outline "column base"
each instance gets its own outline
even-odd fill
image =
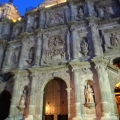
[[[90,114],[92,115],[86,115],[84,116],[86,120],[95,120],[96,118],[95,114]]]
[[[77,116],[72,119],[73,120],[83,120],[81,116]]]
[[[17,115],[15,116],[9,117],[4,120],[24,120],[24,119],[23,115]]]
[[[28,117],[23,120],[34,120],[34,119],[33,115],[28,115]]]
[[[100,120],[111,120],[111,118],[109,114],[107,113],[103,113],[103,115]]]

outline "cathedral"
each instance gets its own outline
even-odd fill
[[[10,2],[0,5],[0,120],[119,120],[120,118],[120,0],[45,0],[35,8],[30,10],[27,10],[24,17],[21,17],[17,9],[14,5],[12,0],[8,0]]]

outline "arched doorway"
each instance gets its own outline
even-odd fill
[[[8,117],[10,108],[10,105],[11,101],[10,103],[11,97],[11,95],[9,91],[5,90],[0,94],[0,120],[4,120]]]
[[[43,120],[68,120],[68,109],[67,94],[66,88],[67,88],[66,84],[62,79],[56,78],[54,79],[47,83],[47,84],[44,90],[44,95],[43,106],[44,104],[43,109],[43,113],[44,115]]]
[[[119,118],[120,120],[120,81],[115,87],[115,97],[117,106]]]

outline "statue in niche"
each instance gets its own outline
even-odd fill
[[[94,96],[93,91],[89,84],[88,84],[84,87],[87,87],[85,89],[85,93],[86,103],[94,103],[93,94]]]
[[[28,60],[26,60],[27,63],[31,65],[34,61],[35,49],[34,47],[31,47],[29,51],[28,58]]]
[[[57,13],[55,14],[49,17],[51,18],[49,20],[51,21],[48,23],[52,25],[53,24],[63,23],[64,22],[63,15],[59,13]]]
[[[27,92],[25,88],[23,91],[23,93],[20,100],[18,108],[19,108],[22,113],[23,113],[26,107],[26,103],[27,93],[25,92]]]
[[[33,30],[37,29],[39,20],[38,17],[36,17],[33,23],[32,28]]]
[[[118,38],[117,40],[116,34],[115,36],[112,32],[111,34],[111,38],[110,36],[111,44],[113,46],[117,46],[119,43]]]
[[[111,17],[111,13],[108,7],[104,7],[102,8],[103,12],[103,18],[106,19],[110,18]]]
[[[83,18],[84,16],[83,9],[80,7],[78,10],[78,16],[77,14],[78,18]]]
[[[20,50],[20,48],[16,48],[12,53],[10,59],[9,63],[11,64],[9,65],[17,65],[19,56]]]
[[[13,33],[11,38],[14,39],[18,36],[23,32],[23,27],[22,26],[18,28],[16,28],[16,29]]]
[[[84,56],[87,56],[88,52],[88,43],[86,41],[86,37],[84,37],[80,44],[81,52]]]
[[[16,55],[15,50],[12,54],[11,59],[11,64],[16,64]]]

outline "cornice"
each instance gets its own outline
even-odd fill
[[[16,69],[9,71],[11,72],[15,75],[20,75],[21,76],[28,75],[30,73],[26,70],[21,70]]]
[[[108,64],[108,69],[118,74],[120,70],[120,69],[114,66],[115,65]]]
[[[0,44],[7,44],[8,41],[4,39],[1,39],[0,37]]]
[[[68,69],[67,65],[59,65],[57,66],[46,67],[40,68],[35,68],[37,67],[30,68],[28,69],[32,72],[34,72],[47,73],[55,72],[62,71],[67,71]]]
[[[90,66],[90,62],[81,62],[76,61],[68,63],[72,66],[73,70],[75,69],[79,69],[90,68],[91,64]]]
[[[8,45],[17,44],[21,44],[22,43],[20,39],[18,40],[13,40],[8,42]]]
[[[113,25],[118,24],[119,24],[120,20],[120,16],[119,18],[110,19],[106,20],[99,20],[99,27],[103,27],[101,26],[108,24],[112,25],[113,23]]]
[[[68,24],[63,24],[65,25],[60,25],[47,28],[43,29],[40,30],[40,32],[44,34],[44,33],[53,31],[62,30],[63,31],[68,29],[69,28]],[[39,30],[38,29],[38,31],[39,31]]]

